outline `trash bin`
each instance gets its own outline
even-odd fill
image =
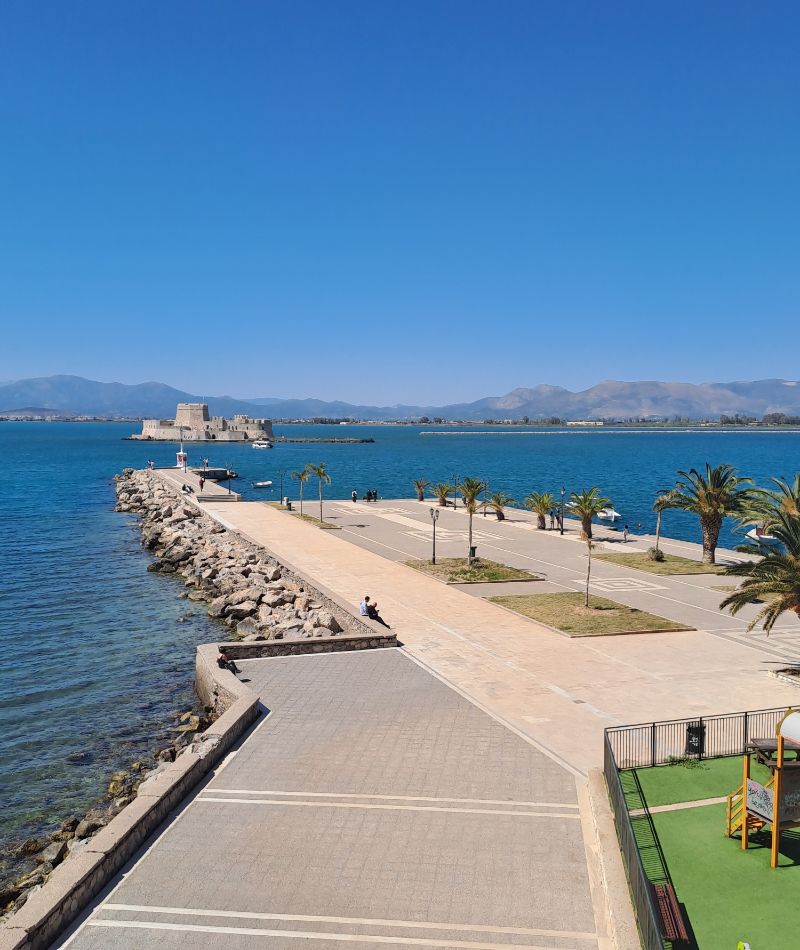
[[[284,500],[284,505],[286,509],[286,510],[291,511],[292,509],[292,501],[287,498],[289,497],[285,497]]]
[[[470,546],[469,549],[469,559],[472,560],[476,558],[476,546]]]
[[[702,756],[704,752],[706,727],[702,722],[688,723],[686,730],[685,753],[687,755]]]

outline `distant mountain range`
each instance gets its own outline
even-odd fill
[[[75,376],[56,375],[0,384],[0,414],[20,413],[26,407],[47,407],[35,410],[39,414],[56,413],[66,416],[172,418],[177,402],[208,402],[211,414],[230,416],[239,413],[283,419],[300,419],[318,417],[346,417],[371,420],[407,420],[424,416],[454,420],[479,421],[490,419],[539,420],[554,417],[571,420],[588,419],[672,418],[717,419],[721,415],[762,415],[775,411],[800,416],[800,382],[775,379],[741,382],[697,384],[649,381],[637,382],[605,381],[579,392],[544,384],[529,388],[517,388],[503,396],[482,398],[473,402],[439,406],[371,406],[313,399],[283,399],[262,397],[245,400],[224,396],[197,396],[154,381],[133,385],[99,382]]]

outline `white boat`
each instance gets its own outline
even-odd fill
[[[251,484],[253,488],[271,488],[274,483],[270,480],[264,480],[262,481],[253,481]]]
[[[603,509],[599,512],[597,516],[599,520],[614,522],[622,516],[612,507],[608,507]]]
[[[257,439],[252,443],[252,447],[256,449],[270,449],[273,447],[271,442],[269,440],[261,439]]]
[[[746,533],[746,537],[752,541],[758,543],[767,544],[780,543],[778,539],[775,536],[765,533],[764,529],[760,527],[755,527]]]

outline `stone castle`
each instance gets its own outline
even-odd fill
[[[144,420],[141,435],[133,437],[142,440],[201,442],[211,441],[240,442],[274,438],[271,420],[265,419],[253,419],[245,415],[235,415],[232,420],[219,416],[210,417],[207,403],[178,403],[175,420],[150,419]]]

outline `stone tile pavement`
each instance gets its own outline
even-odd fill
[[[157,944],[166,948],[295,948],[301,940],[321,949],[363,944],[489,950],[518,947],[530,950],[591,950],[607,944],[597,935],[573,775],[432,675],[398,649],[241,662],[243,673],[271,711],[63,945],[75,950],[130,949]]]

